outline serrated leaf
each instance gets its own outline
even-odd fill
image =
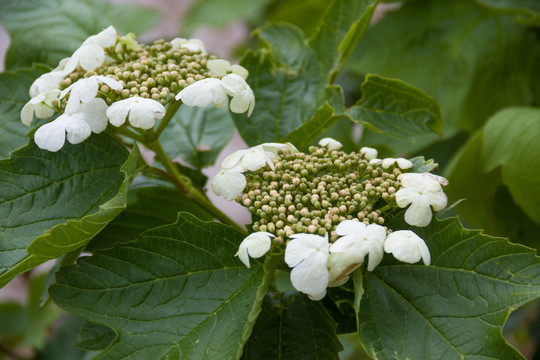
[[[368,30],[362,39],[349,62],[349,67],[361,73],[374,73],[387,77],[398,78],[425,91],[441,104],[445,125],[445,134],[452,134],[462,129],[470,132],[480,127],[496,111],[508,106],[529,104],[532,98],[530,89],[532,64],[536,61],[540,46],[532,31],[515,23],[511,16],[487,8],[469,0],[439,1],[422,0],[406,2],[396,11],[387,14],[383,19]]]
[[[423,91],[397,79],[384,78],[370,73],[362,84],[363,96],[355,105],[347,110],[347,114],[356,122],[380,133],[408,139],[413,141],[415,137],[435,133],[442,136],[443,123],[440,106],[436,101]]]
[[[38,0],[0,0],[0,21],[11,36],[11,45],[6,55],[5,63],[8,70],[23,66],[30,66],[35,62],[56,66],[61,59],[70,56],[82,43],[88,37],[97,33],[112,24],[122,33],[133,32],[143,32],[153,26],[160,18],[156,10],[137,8],[131,5],[115,5],[100,1],[81,0],[49,0],[45,2]]]
[[[124,209],[129,185],[139,167],[140,155],[136,147],[129,156],[123,145],[106,135],[93,135],[83,143],[76,145],[67,144],[58,152],[54,153],[39,149],[33,142],[26,146],[12,153],[11,158],[0,161],[0,193],[3,197],[0,201],[0,286],[6,284],[11,278],[48,260],[62,255],[83,246],[109,222]]]
[[[28,141],[27,133],[41,123],[37,121],[34,122],[31,128],[23,125],[21,121],[20,114],[23,107],[30,99],[29,92],[30,87],[34,80],[42,74],[50,70],[44,66],[36,65],[31,68],[21,68],[14,72],[6,72],[0,73],[0,112],[1,116],[0,125],[0,158],[7,158],[10,152],[26,144]]]
[[[387,256],[373,272],[364,272],[363,281],[364,294],[361,300],[358,316],[360,340],[370,355],[379,359],[524,359],[515,349],[508,345],[502,336],[502,328],[511,310],[540,296],[540,258],[536,257],[532,249],[509,243],[506,239],[490,237],[477,230],[465,230],[456,217],[442,221],[435,220],[426,228],[413,228],[419,236],[424,239],[431,252],[431,266],[411,265],[398,262]],[[401,218],[388,224],[391,229],[408,228]]]
[[[106,226],[96,237],[91,240],[86,249],[90,251],[100,250],[110,248],[118,242],[128,242],[137,238],[138,235],[145,231],[155,227],[174,223],[178,216],[178,212],[188,212],[194,215],[201,220],[212,220],[213,216],[198,205],[181,194],[175,189],[159,187],[144,187],[131,190],[128,194],[128,199],[127,208]]]
[[[214,107],[199,108],[197,107],[181,106],[167,127],[167,130],[161,135],[160,140],[167,154],[170,158],[175,158],[179,157],[187,163],[198,168],[201,168],[213,165],[217,157],[223,148],[232,138],[235,128],[228,109],[218,109]]]
[[[520,107],[504,109],[488,120],[483,131],[483,159],[485,172],[493,171],[497,166],[502,166],[502,180],[508,187],[514,198],[531,219],[540,224],[540,194],[532,189],[540,189],[540,143],[538,139],[540,135],[540,109],[534,108]]]
[[[288,360],[316,360],[339,359],[338,353],[344,349],[336,336],[337,325],[323,307],[320,302],[309,300],[305,295],[297,293],[269,293],[264,297],[262,309],[251,336],[244,349],[243,360],[275,359]]]
[[[91,257],[79,258],[78,263],[61,269],[57,276],[57,283],[50,288],[51,297],[62,308],[89,321],[109,327],[116,332],[116,340],[95,358],[112,360],[121,358],[140,359],[182,358],[189,359],[231,359],[239,356],[260,308],[267,285],[264,272],[273,272],[273,268],[265,262],[265,268],[254,260],[251,269],[247,269],[234,255],[244,236],[230,227],[214,222],[203,222],[186,213],[181,213],[176,224],[161,227],[147,231],[136,240],[126,244],[120,244],[111,249],[97,252]]]
[[[102,325],[89,322],[85,322],[83,326],[80,329],[79,336],[75,345],[77,348],[89,351],[102,350],[108,347],[114,340],[116,336],[114,331],[108,327]]]

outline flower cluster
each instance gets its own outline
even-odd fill
[[[175,39],[170,42],[159,40],[149,45],[138,44],[133,35],[119,36],[114,28],[110,26],[98,34],[90,37],[68,58],[62,60],[54,70],[41,76],[32,85],[29,92],[32,99],[22,108],[21,119],[25,125],[30,125],[35,117],[42,119],[52,117],[56,111],[62,115],[36,130],[34,140],[39,147],[51,151],[56,151],[63,147],[66,138],[73,145],[89,137],[92,132],[97,133],[104,131],[108,123],[118,127],[126,123],[136,128],[144,130],[153,128],[157,120],[162,119],[166,112],[165,105],[179,100],[186,105],[204,107],[212,103],[218,107],[227,107],[231,96],[230,108],[232,112],[252,114],[255,103],[253,92],[245,80],[248,75],[247,69],[208,55],[202,42],[196,39]]]
[[[310,154],[301,153],[291,144],[264,144],[232,154],[223,161],[220,171],[211,184],[215,192],[230,200],[235,199],[250,210],[253,216],[252,233],[241,243],[238,255],[241,261],[249,267],[249,257],[256,258],[264,256],[271,248],[284,249],[284,261],[291,269],[291,282],[296,289],[317,300],[325,296],[327,287],[340,286],[348,280],[352,272],[363,264],[367,256],[367,270],[372,271],[381,262],[385,252],[406,263],[415,263],[422,260],[426,266],[431,262],[429,250],[423,239],[410,230],[393,230],[383,226],[388,220],[406,206],[405,221],[412,226],[427,226],[432,218],[432,210],[439,211],[446,207],[447,199],[441,187],[447,185],[446,179],[427,173],[413,173],[413,163],[403,158],[377,159],[377,150],[363,147],[358,153],[343,153],[341,143],[329,138],[321,140],[318,147],[310,147]]]

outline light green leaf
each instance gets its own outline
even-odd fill
[[[375,8],[380,0],[334,0],[328,7],[316,31],[308,41],[313,50],[316,57],[323,69],[329,70],[330,78],[330,83],[333,83],[346,63],[356,45],[368,27]]]
[[[0,193],[2,197],[0,201],[0,286],[6,284],[11,278],[48,260],[62,255],[83,246],[125,208],[128,188],[139,167],[140,156],[136,147],[129,156],[123,145],[106,135],[93,135],[83,143],[76,145],[67,144],[58,152],[54,153],[39,149],[33,142],[13,153],[10,159],[0,161]]]
[[[97,252],[91,257],[81,257],[76,265],[62,268],[57,276],[57,283],[50,288],[51,298],[64,309],[89,321],[109,327],[116,332],[116,340],[95,358],[112,360],[125,358],[136,359],[229,359],[239,357],[261,306],[262,299],[267,290],[266,272],[273,272],[273,268],[267,260],[264,266],[253,260],[251,269],[247,269],[234,255],[244,236],[230,227],[214,222],[203,222],[188,214],[181,213],[176,224],[161,227],[147,231],[136,240],[126,244],[120,244],[111,249]]]
[[[112,24],[122,33],[133,32],[143,32],[151,28],[160,19],[156,10],[137,8],[131,5],[114,5],[106,2],[86,0],[49,0],[44,2],[39,0],[0,0],[0,21],[11,36],[11,44],[6,55],[5,63],[8,70],[23,66],[30,66],[35,62],[56,66],[61,59],[70,56],[82,43],[89,36],[97,33]]]
[[[540,109],[534,108],[521,107],[504,109],[489,119],[484,129],[483,146],[483,154],[484,168],[486,172],[492,171],[499,166],[502,166],[502,181],[507,185],[515,200],[531,218],[540,224],[540,193],[534,189],[540,189],[540,143],[538,139],[540,135]]]
[[[275,359],[288,360],[322,360],[339,359],[338,352],[344,350],[336,335],[337,324],[326,311],[320,302],[310,300],[305,295],[297,293],[268,293],[264,298],[262,309],[251,336],[244,349],[243,360]]]
[[[26,134],[32,129],[43,122],[35,121],[30,129],[22,124],[20,114],[23,107],[30,99],[29,94],[30,87],[34,80],[42,74],[50,70],[44,66],[36,65],[31,68],[21,68],[14,72],[6,72],[0,73],[0,112],[1,116],[0,125],[0,158],[7,158],[10,152],[24,145],[28,142],[28,138]]]
[[[362,85],[363,97],[352,107],[347,110],[347,114],[356,122],[380,133],[408,139],[412,141],[417,137],[434,133],[442,136],[443,122],[439,104],[424,92],[400,80],[384,78],[370,73]]]
[[[181,106],[179,110],[173,118],[161,136],[160,140],[166,152],[171,158],[175,158],[179,157],[187,163],[196,167],[200,168],[212,165],[223,148],[232,138],[234,131],[234,124],[228,109],[218,109],[214,107],[199,108],[197,107]]]
[[[202,220],[211,220],[214,218],[201,207],[181,194],[175,189],[159,187],[144,187],[135,189],[129,191],[128,198],[127,208],[113,220],[95,237],[91,240],[86,249],[90,251],[100,250],[110,248],[117,242],[128,242],[137,238],[139,234],[149,229],[163,225],[174,223],[178,216],[178,212],[188,212],[196,216]]]
[[[531,30],[516,24],[511,16],[493,11],[470,0],[441,1],[419,0],[404,3],[400,9],[390,13],[366,32],[349,63],[350,68],[362,73],[374,73],[387,77],[398,78],[425,91],[441,104],[445,125],[445,134],[452,134],[462,128],[470,132],[478,128],[497,110],[512,105],[529,104],[532,98],[530,87],[532,66],[540,49],[539,43]]]
[[[184,17],[182,26],[191,29],[199,25],[218,27],[226,25],[234,21],[243,20],[255,20],[259,18],[270,0],[234,0],[230,1],[214,0],[199,0],[193,2]]]
[[[360,340],[370,355],[379,359],[503,359],[524,359],[515,349],[508,345],[502,336],[502,328],[511,310],[540,296],[540,258],[536,257],[532,249],[510,243],[505,239],[483,235],[481,231],[464,229],[456,217],[442,221],[435,220],[427,227],[413,229],[426,242],[431,254],[431,266],[425,266],[421,264],[411,265],[395,261],[388,255],[373,272],[364,272],[363,281],[364,294],[361,300],[358,316]],[[393,229],[408,228],[401,217],[387,225]]]

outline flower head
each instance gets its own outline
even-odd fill
[[[432,218],[432,214],[431,207],[435,211],[439,211],[445,208],[447,204],[447,196],[443,191],[439,182],[428,175],[415,173],[407,173],[399,176],[402,188],[396,192],[395,197],[397,205],[402,208],[406,207],[410,204],[405,214],[405,221],[409,224],[414,226],[423,227],[428,225]]]
[[[238,251],[236,255],[246,266],[246,267],[250,268],[250,264],[249,257],[254,258],[259,258],[268,252],[271,246],[271,238],[276,237],[273,234],[266,232],[259,231],[251,234],[244,239],[241,243]]]
[[[60,98],[64,98],[69,93],[70,96],[66,106],[65,111],[69,113],[74,113],[80,105],[82,103],[86,103],[97,97],[99,83],[103,83],[107,85],[112,89],[119,90],[123,88],[122,83],[114,79],[104,76],[94,75],[87,78],[80,79],[61,92]]]
[[[113,26],[110,26],[96,35],[91,36],[87,39],[82,44],[67,61],[63,70],[66,73],[70,73],[76,69],[80,65],[84,70],[89,71],[94,70],[103,64],[105,60],[105,53],[104,48],[113,46],[116,42],[117,32]]]
[[[299,291],[311,295],[313,299],[319,299],[324,297],[329,278],[327,267],[327,262],[329,254],[329,250],[328,235],[322,236],[311,234],[298,233],[290,236],[291,239],[287,245],[285,252],[285,261],[292,270],[290,274],[292,285]]]
[[[123,125],[127,117],[132,126],[143,129],[150,129],[155,125],[155,121],[162,118],[165,114],[165,109],[163,105],[157,101],[151,99],[135,96],[113,103],[107,110],[107,116],[111,124],[117,127]]]
[[[239,65],[231,65],[229,61],[222,59],[211,59],[213,60],[208,60],[207,65],[208,70],[212,73],[221,77],[225,76],[230,73],[235,74],[243,78],[243,79],[247,79],[249,74],[248,70],[243,67]]]
[[[34,114],[35,114],[37,118],[43,119],[51,116],[54,114],[54,110],[50,107],[53,101],[58,99],[60,94],[60,90],[53,90],[46,93],[41,93],[34,97],[26,104],[24,106],[21,111],[21,120],[23,124],[28,126],[32,123]]]
[[[392,233],[387,237],[384,243],[384,251],[388,253],[392,253],[395,258],[403,262],[410,263],[412,264],[418,262],[421,258],[425,265],[430,265],[430,253],[428,248],[423,239],[422,239],[412,231],[408,230],[400,230]]]
[[[105,115],[107,106],[104,100],[100,99],[95,99],[83,104],[73,113],[66,112],[54,120],[40,127],[34,134],[34,141],[39,148],[54,152],[60,150],[63,146],[65,142],[66,136],[68,141],[73,144],[77,144],[83,141],[90,136],[91,132],[100,133],[107,127],[107,119]]]
[[[250,116],[255,106],[255,98],[252,90],[244,79],[240,76],[233,73],[225,76],[222,80],[223,86],[227,94],[232,96],[230,107],[231,111],[235,113],[241,113],[248,112],[247,116]]]
[[[241,195],[246,185],[246,179],[242,172],[237,169],[234,168],[230,169],[220,169],[219,171],[213,179],[211,185],[213,190],[216,195],[224,197],[226,200],[231,201],[240,195]]]
[[[343,146],[339,141],[338,141],[332,138],[327,137],[320,140],[318,144],[321,146],[327,147],[330,150],[338,150],[344,147]]]

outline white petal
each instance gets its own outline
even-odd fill
[[[24,125],[29,126],[30,126],[33,121],[34,113],[36,105],[31,103],[32,102],[27,102],[23,107],[21,111],[21,120]]]
[[[233,171],[220,170],[214,178],[211,183],[214,193],[219,196],[223,196],[228,201],[234,200],[237,196],[241,194],[244,189],[246,185],[246,181],[245,177],[242,173]]]
[[[82,68],[87,71],[91,71],[96,69],[104,63],[105,59],[105,53],[102,47],[96,44],[86,44],[81,46],[79,56],[79,63]]]
[[[318,301],[324,298],[327,292],[326,293],[326,288],[323,292],[315,294],[307,294],[308,296],[311,300]]]
[[[118,127],[124,124],[130,109],[122,104],[121,105],[122,100],[114,103],[106,110],[106,115],[112,125]],[[127,100],[129,99],[124,99]]]
[[[399,230],[401,231],[396,231],[390,234],[385,241],[384,246],[384,251],[388,253],[392,253],[395,258],[403,262],[410,263],[412,264],[417,262],[422,258],[426,265],[430,265],[430,257],[429,250],[423,239],[410,230]]]
[[[86,139],[91,135],[91,129],[88,123],[83,120],[83,114],[77,113],[70,116],[70,120],[66,127],[67,136],[67,140],[72,144],[76,144],[80,143]]]
[[[364,261],[365,253],[360,254],[354,253],[340,252],[338,253],[331,253],[328,258],[327,267],[329,274],[329,279],[328,286],[333,287],[340,286],[347,282],[351,273],[360,266],[361,266]]]
[[[382,168],[388,168],[393,165],[396,161],[398,159],[392,158],[386,158],[382,160]]]
[[[402,158],[400,158],[396,159],[397,162],[399,167],[402,169],[409,169],[413,167],[413,163],[410,160]]]
[[[77,113],[83,115],[83,120],[88,124],[92,132],[96,133],[100,133],[106,129],[108,121],[107,120],[106,112],[108,108],[106,103],[102,98],[96,98],[86,103],[81,104]]]
[[[250,148],[244,155],[242,159],[242,164],[245,169],[251,171],[256,171],[264,167],[268,164],[272,169],[276,169],[275,168],[271,160],[268,156],[262,149],[258,149]]]
[[[176,100],[181,100],[185,104],[189,106],[205,107],[209,105],[213,102],[214,98],[221,99],[224,92],[223,87],[220,80],[211,78],[212,79],[204,79],[193,83],[185,88],[176,95]]]
[[[130,110],[129,115],[129,121],[132,126],[143,129],[148,129],[152,128],[155,124],[154,112],[150,109],[143,107],[135,107]]]
[[[381,262],[384,255],[383,246],[383,242],[375,243],[377,242],[371,242],[366,244],[366,247],[368,247],[368,251],[367,251],[369,255],[367,270],[369,271],[373,271],[376,266]]]
[[[115,28],[111,25],[99,33],[95,35],[91,36],[82,43],[85,44],[94,44],[98,45],[103,48],[112,47],[116,42],[117,36],[117,32]]]
[[[285,252],[285,261],[289,267],[295,267],[305,259],[315,253],[321,253],[328,257],[328,252],[329,246],[327,233],[324,237],[319,235],[299,233],[289,236],[292,240],[288,242]]]
[[[442,191],[438,191],[440,192],[435,192],[427,194],[429,198],[429,202],[433,209],[433,210],[437,211],[441,211],[442,210],[446,207],[447,203],[447,198],[446,194]]]
[[[375,158],[369,161],[369,164],[373,165],[378,166],[382,164],[383,160]]]
[[[248,70],[243,67],[243,66],[235,64],[235,65],[230,66],[230,69],[229,69],[232,73],[237,75],[243,78],[244,79],[248,79],[246,78],[250,75],[249,74]]]
[[[400,208],[404,208],[417,199],[420,195],[418,190],[414,188],[401,188],[401,189],[397,191],[395,195],[396,203]]]
[[[328,138],[328,137],[320,140],[318,144],[321,146],[326,147],[330,150],[338,150],[342,148],[343,146],[340,142],[332,138]]]
[[[328,284],[329,275],[326,266],[328,254],[325,254],[321,251],[317,251],[305,258],[302,262],[292,269],[290,276],[292,285],[299,291],[308,294],[319,294],[325,291]]]
[[[252,92],[246,91],[242,91],[233,97],[230,103],[230,109],[233,113],[237,113],[240,114],[245,112],[249,109],[251,104],[254,100],[254,97]]]
[[[208,60],[207,65],[208,70],[212,73],[219,76],[223,76],[227,75],[227,71],[230,69],[231,65],[227,60],[221,59],[211,59],[213,60]]]
[[[432,217],[432,211],[430,206],[427,200],[424,196],[420,196],[412,202],[410,206],[405,213],[404,220],[409,224],[414,226],[423,227],[427,226],[430,222]]]
[[[69,124],[69,119],[66,115],[62,115],[54,120],[38,128],[34,135],[34,140],[36,144],[39,148],[53,152],[60,150],[63,146],[65,141],[66,133],[66,128]]]
[[[40,94],[50,92],[50,91],[59,89],[61,83],[64,79],[66,75],[62,72],[58,71],[54,71],[42,75],[37,79],[33,83],[30,88],[29,95],[33,98]]]
[[[271,152],[272,154],[276,155],[280,152],[284,152],[288,151],[292,153],[297,153],[299,152],[297,148],[292,144],[288,142],[286,143],[264,143],[260,145],[259,146],[263,148],[263,150],[267,152]]]
[[[221,165],[222,170],[223,169],[229,169],[234,167],[241,163],[241,160],[248,150],[239,150],[227,156],[222,162]]]
[[[358,233],[362,233],[366,230],[366,226],[364,223],[357,221],[350,220],[346,220],[339,223],[335,230],[337,234],[341,236],[351,234]]]
[[[377,150],[373,148],[369,147],[362,147],[360,150],[360,154],[362,154],[366,160],[372,160],[376,158],[377,158],[378,154]]]
[[[238,253],[236,254],[243,263],[250,269],[249,257],[256,258],[260,258],[270,250],[271,244],[271,238],[276,236],[272,234],[267,232],[256,232],[251,234],[243,240],[239,247]]]
[[[97,75],[91,76],[100,82],[105,84],[109,86],[111,89],[115,90],[119,90],[123,89],[123,86],[121,82],[117,80],[110,77]]]

